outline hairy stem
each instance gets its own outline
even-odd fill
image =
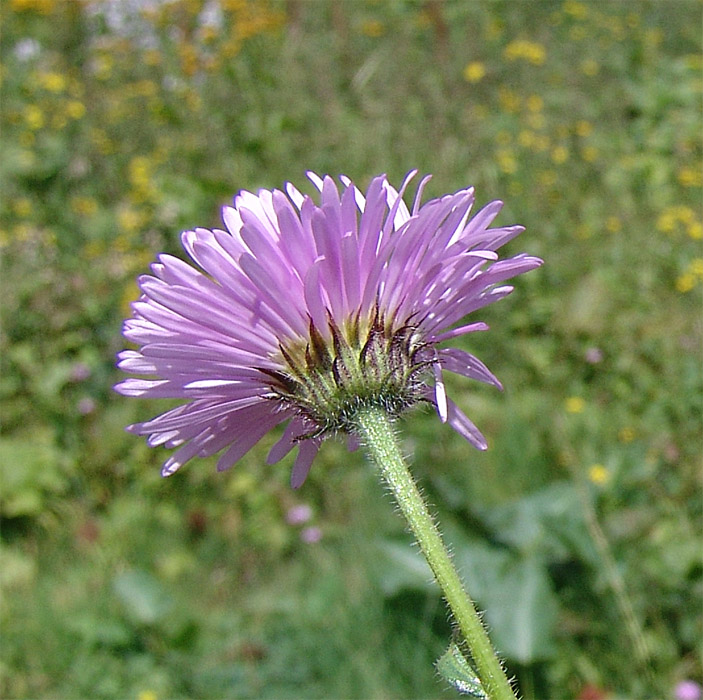
[[[491,700],[515,700],[515,695],[494,650],[474,605],[464,588],[438,530],[426,506],[400,451],[389,417],[382,409],[368,408],[358,412],[356,419],[357,429],[369,455],[378,467],[394,496],[434,574],[457,624],[464,637],[484,689]]]

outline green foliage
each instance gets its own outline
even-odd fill
[[[449,392],[488,436],[491,449],[479,455],[432,416],[419,410],[402,423],[405,450],[437,514],[460,570],[525,698],[670,697],[679,679],[703,680],[700,655],[703,579],[701,477],[703,232],[700,3],[694,0],[618,3],[473,1],[332,3],[176,0],[110,15],[107,4],[56,0],[8,0],[2,7],[0,144],[1,359],[0,538],[0,693],[1,697],[200,698],[454,697],[466,670],[455,656],[446,688],[431,671],[452,631],[432,578],[363,457],[334,442],[325,445],[302,491],[288,488],[290,461],[271,469],[263,461],[276,436],[269,436],[228,474],[215,475],[212,461],[195,463],[167,481],[157,475],[165,454],[124,432],[124,426],[164,410],[166,404],[131,401],[112,395],[120,322],[138,293],[134,280],[162,250],[177,254],[179,230],[219,224],[219,209],[237,190],[280,186],[287,178],[305,188],[304,170],[345,173],[362,185],[381,171],[397,182],[411,167],[434,173],[428,197],[474,184],[480,200],[505,198],[501,223],[522,222],[529,231],[509,247],[545,257],[546,267],[518,281],[516,295],[480,315],[493,329],[465,343],[504,381],[505,394],[447,376]],[[301,503],[312,509],[309,522],[291,526],[286,513]],[[216,5],[223,9],[219,28],[205,10]],[[308,527],[322,530],[322,541],[308,544]]]

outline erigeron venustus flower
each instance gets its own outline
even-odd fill
[[[502,284],[508,279],[539,266],[542,260],[523,254],[499,261],[496,251],[524,229],[520,226],[488,228],[503,205],[495,200],[469,219],[474,199],[473,187],[420,204],[422,192],[428,178],[422,179],[410,211],[401,197],[414,173],[407,176],[398,193],[382,175],[372,180],[364,196],[347,177],[340,177],[341,191],[331,178],[308,174],[319,193],[319,204],[288,183],[284,191],[241,192],[223,213],[226,230],[195,229],[182,234],[183,246],[200,270],[170,255],[160,255],[150,274],[138,279],[143,296],[133,304],[133,317],[124,324],[124,336],[141,347],[119,353],[119,368],[148,378],[126,378],[115,389],[126,396],[185,399],[185,403],[151,420],[128,427],[132,432],[149,436],[147,444],[178,448],[163,465],[162,474],[169,475],[194,456],[210,456],[222,450],[217,469],[228,469],[277,424],[288,422],[282,436],[269,453],[269,464],[278,461],[297,445],[298,451],[292,474],[292,486],[302,485],[323,438],[335,433],[354,434],[354,416],[359,407],[380,406],[394,417],[421,400],[434,405],[440,417],[477,448],[486,449],[486,441],[476,427],[446,395],[442,374],[445,370],[500,387],[499,381],[478,358],[460,349],[443,347],[444,341],[488,327],[480,321],[457,326],[467,315],[507,295],[513,288]]]

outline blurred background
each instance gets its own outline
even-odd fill
[[[526,700],[645,698],[699,699],[703,560],[701,543],[702,405],[703,180],[701,4],[698,0],[595,2],[232,0],[7,0],[2,5],[0,175],[2,475],[0,694],[3,698],[455,698],[431,667],[451,639],[446,611],[390,500],[364,457],[331,440],[323,448],[303,489],[289,489],[290,459],[270,468],[263,459],[278,435],[270,435],[229,473],[215,474],[213,460],[196,461],[165,481],[157,470],[168,454],[123,431],[126,424],[161,413],[167,403],[130,401],[112,393],[122,320],[137,295],[135,279],[162,250],[180,255],[180,230],[219,224],[220,209],[238,190],[306,185],[305,170],[349,175],[362,187],[383,171],[397,184],[410,168],[435,174],[426,197],[475,185],[479,205],[498,197],[507,201],[498,223],[526,225],[528,231],[508,248],[544,257],[545,267],[517,280],[515,295],[477,316],[493,328],[464,342],[504,381],[505,393],[464,380],[450,381],[450,394],[487,435],[491,449],[479,454],[428,411],[416,410],[401,424],[405,451],[445,530],[468,586]]]

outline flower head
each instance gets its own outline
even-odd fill
[[[469,219],[474,199],[473,187],[420,204],[426,178],[421,182],[410,211],[401,197],[414,172],[407,176],[398,193],[382,175],[372,179],[365,196],[344,176],[339,189],[331,178],[308,174],[319,193],[319,204],[288,183],[284,191],[241,192],[222,213],[226,230],[195,229],[182,234],[183,246],[200,270],[170,255],[160,255],[150,274],[138,279],[143,296],[133,304],[133,317],[124,324],[124,336],[141,349],[119,353],[119,368],[146,378],[127,378],[115,387],[123,396],[181,398],[185,403],[151,420],[128,427],[131,432],[148,436],[148,444],[178,448],[163,465],[162,475],[170,475],[191,458],[221,452],[217,469],[228,469],[276,425],[288,422],[282,436],[269,453],[268,463],[277,462],[297,444],[298,452],[292,474],[293,487],[302,485],[322,440],[330,434],[347,433],[354,440],[355,413],[361,406],[381,406],[394,417],[420,401],[433,403],[440,417],[479,449],[486,449],[486,441],[470,420],[447,398],[442,375],[445,370],[500,387],[500,383],[479,359],[461,349],[440,347],[444,341],[488,327],[483,322],[456,325],[469,314],[507,295],[513,288],[503,284],[507,279],[539,266],[542,260],[523,254],[499,261],[496,250],[524,230],[521,226],[488,228],[503,204],[495,200]]]

